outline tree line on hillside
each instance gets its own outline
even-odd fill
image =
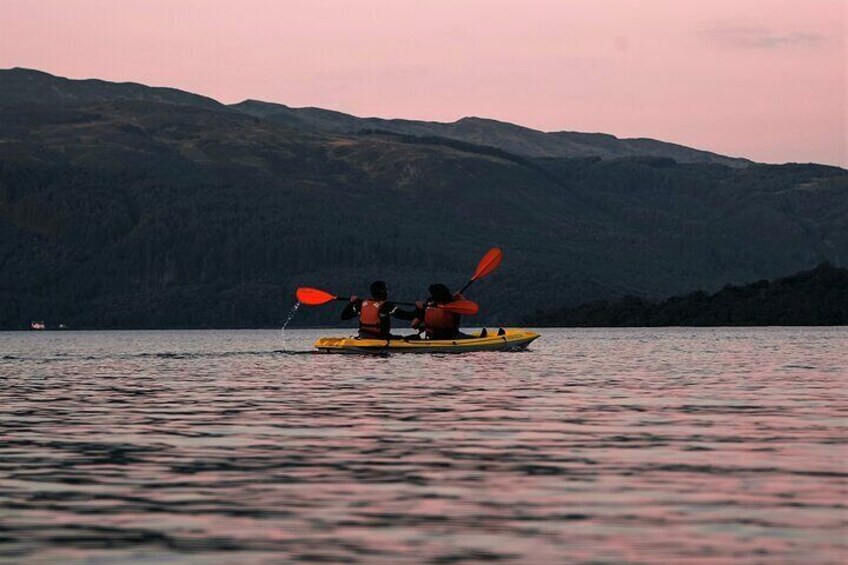
[[[529,169],[467,159],[448,169],[437,152],[421,170],[428,189],[400,190],[394,186],[395,175],[349,180],[328,174],[324,183],[305,183],[296,175],[209,178],[206,174],[127,169],[115,171],[80,166],[0,163],[0,328],[25,328],[31,320],[53,320],[75,328],[274,327],[285,315],[293,288],[304,283],[341,292],[363,292],[371,278],[386,278],[403,298],[418,298],[428,282],[461,280],[487,246],[504,246],[508,258],[495,280],[474,290],[484,314],[468,323],[514,324],[556,295],[569,305],[630,294],[652,297],[703,283],[714,289],[724,281],[740,277],[740,265],[753,272],[788,270],[817,262],[816,232],[824,232],[837,249],[844,248],[838,226],[843,178],[822,167],[772,167],[740,171],[717,165],[676,165],[650,160],[539,162],[551,175],[517,176]],[[299,313],[296,324],[335,324],[339,316],[327,308]],[[816,181],[817,201],[795,194],[791,188],[812,178]],[[643,323],[639,319],[607,322],[597,313],[582,325]],[[776,227],[790,225],[803,216],[807,231]],[[572,324],[543,313],[538,323]],[[737,218],[725,208],[728,200],[745,213]],[[439,217],[438,230],[427,230],[427,218]],[[723,320],[705,320],[699,324],[725,324]],[[562,178],[560,189],[550,178]]]
[[[525,322],[539,326],[582,327],[651,327],[674,326],[803,326],[848,325],[848,270],[835,267],[826,262],[813,269],[771,281],[762,280],[743,286],[726,285],[721,291],[711,294],[701,291],[670,298],[661,302],[654,302],[630,295],[618,301],[596,301],[576,307],[566,307],[548,311],[539,311]]]

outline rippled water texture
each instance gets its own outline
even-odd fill
[[[285,348],[278,331],[0,333],[0,562],[182,563],[463,563],[496,560],[503,563],[846,563],[848,329],[725,329],[549,330],[527,352],[377,357],[301,354],[321,332],[288,330]]]

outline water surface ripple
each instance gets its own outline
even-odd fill
[[[848,328],[738,329],[546,330],[529,352],[377,357],[304,354],[321,331],[289,330],[283,345],[278,331],[72,332],[0,334],[0,561],[28,563],[434,563],[843,563],[848,561],[848,419]]]

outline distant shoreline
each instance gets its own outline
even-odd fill
[[[813,269],[770,281],[762,280],[742,286],[727,285],[714,294],[698,291],[656,302],[629,295],[617,301],[596,301],[577,306],[540,311],[526,317],[522,323],[504,324],[502,327],[550,328],[666,328],[795,327],[842,327],[848,325],[848,270],[825,262]],[[189,331],[284,330],[279,326],[266,325],[245,327],[221,326],[107,327],[59,328],[63,324],[39,321],[30,327],[4,328],[0,331],[57,332],[78,331]],[[288,325],[285,330],[321,330],[349,333],[356,332],[355,326],[323,325]],[[502,325],[470,323],[462,327],[475,328],[479,327],[496,328]],[[409,328],[395,327],[399,331]]]

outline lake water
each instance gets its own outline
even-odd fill
[[[694,329],[545,330],[527,352],[375,357],[305,354],[322,331],[288,330],[285,345],[278,331],[0,332],[0,563],[478,563],[845,563],[848,558],[848,328]]]

